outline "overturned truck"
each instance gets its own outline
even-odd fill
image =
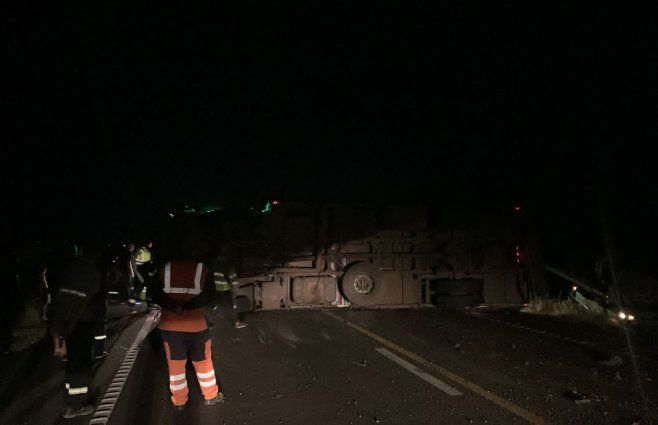
[[[253,308],[266,310],[286,308],[342,307],[382,308],[419,306],[460,307],[488,304],[520,304],[532,297],[535,291],[532,272],[524,260],[523,243],[507,226],[484,224],[477,226],[434,225],[429,209],[421,206],[389,206],[293,203],[282,205],[275,202],[262,211],[238,214],[223,211],[197,218],[196,232],[202,243],[213,251],[220,245],[229,245],[240,280],[240,294],[249,298]]]

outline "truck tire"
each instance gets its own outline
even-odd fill
[[[341,290],[344,297],[354,305],[366,307],[376,305],[382,292],[383,274],[379,269],[370,263],[359,262],[350,265],[341,280]]]
[[[483,299],[482,295],[473,294],[469,295],[436,295],[431,298],[431,303],[438,308],[451,309],[461,309],[478,306],[483,303]]]

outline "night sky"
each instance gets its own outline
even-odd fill
[[[1,96],[3,107],[1,126],[4,206],[3,234],[16,240],[95,234],[97,238],[126,239],[144,237],[167,218],[167,212],[184,204],[259,205],[264,199],[432,203],[455,209],[470,205],[510,205],[518,201],[553,223],[591,219],[591,208],[602,192],[606,203],[638,215],[631,220],[648,219],[656,210],[656,160],[649,145],[656,143],[657,32],[650,12],[611,8],[598,3],[585,7],[566,2],[543,7],[511,2],[487,5],[465,2],[302,2],[295,6],[245,1],[223,8],[158,5],[99,6],[72,12],[48,2],[4,1],[0,7],[3,50]]]

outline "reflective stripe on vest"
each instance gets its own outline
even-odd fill
[[[194,277],[194,288],[186,287],[182,287],[172,286],[171,279],[171,264],[170,262],[165,265],[164,272],[164,286],[163,291],[168,294],[186,294],[197,295],[201,293],[201,279],[203,272],[204,263],[197,263],[197,265]]]
[[[171,263],[167,262],[165,266],[164,273],[164,292],[166,293],[170,293],[171,287]]]
[[[200,282],[203,269],[203,264],[198,262],[195,274],[194,282],[195,288],[198,292],[196,293],[201,293],[201,287]]]

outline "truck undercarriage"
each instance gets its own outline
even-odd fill
[[[249,298],[254,309],[355,307],[384,308],[422,306],[461,307],[484,303],[503,304],[521,304],[531,297],[533,291],[527,273],[514,259],[512,247],[518,246],[510,236],[503,240],[490,228],[480,232],[456,226],[428,226],[428,208],[415,206],[378,206],[355,204],[330,204],[326,205],[295,203],[272,208],[266,212],[230,219],[220,213],[213,220],[206,218],[203,225],[195,224],[195,231],[211,251],[221,245],[229,245],[241,283],[238,294]]]

